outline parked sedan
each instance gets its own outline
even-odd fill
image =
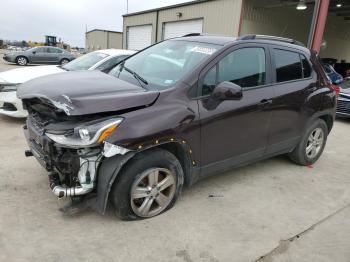
[[[349,117],[350,119],[350,81],[344,81],[340,86],[340,91],[337,104],[337,116],[342,117]]]
[[[38,47],[34,47],[24,51],[12,52],[4,54],[3,59],[8,62],[16,63],[19,65],[24,66],[29,63],[36,64],[59,64],[63,65],[69,62],[75,58],[73,55],[65,50],[56,47],[46,46],[42,46]]]
[[[49,66],[37,66],[15,69],[0,73],[0,114],[1,114],[13,117],[22,118],[27,116],[27,111],[23,109],[21,100],[17,98],[16,93],[18,85],[25,82],[38,77],[58,73],[69,71],[92,70],[98,70],[107,73],[121,61],[135,52],[135,51],[112,49],[106,50],[99,50],[80,57],[63,66],[57,66],[53,65]]]

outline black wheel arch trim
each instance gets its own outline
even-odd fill
[[[190,185],[194,183],[198,179],[192,174],[195,174],[195,168],[190,155],[191,150],[186,147],[187,144],[181,143],[177,141],[161,143],[154,145],[150,145],[141,149],[137,151],[131,151],[124,155],[116,155],[112,157],[104,159],[98,171],[97,184],[97,192],[96,201],[90,204],[92,209],[103,215],[105,214],[106,209],[108,202],[110,192],[115,181],[118,175],[124,166],[136,155],[143,152],[157,148],[160,148],[168,151],[176,156],[180,162],[183,169],[184,173],[185,184]],[[182,159],[179,159],[179,156],[175,154],[168,147],[172,145],[182,148],[184,154]]]
[[[335,117],[335,110],[328,110],[324,111],[321,111],[314,114],[309,119],[304,127],[303,132],[304,132],[311,123],[318,119],[321,119],[325,121],[327,125],[328,129],[328,134],[331,131],[334,123]]]

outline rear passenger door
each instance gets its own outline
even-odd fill
[[[315,112],[313,108],[317,107],[319,102],[316,95],[313,99],[314,92],[316,91],[317,77],[313,71],[308,59],[309,54],[299,50],[285,47],[274,46],[269,48],[272,56],[274,97],[272,101],[272,113],[269,138],[269,145],[267,149],[267,154],[271,154],[285,151],[292,148],[298,143],[304,127],[310,116]]]
[[[63,51],[57,48],[51,47],[48,48],[47,62],[52,63],[58,63],[60,58],[60,54],[61,55]]]

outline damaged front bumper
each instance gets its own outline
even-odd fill
[[[73,153],[66,153],[63,148],[56,148],[53,142],[46,136],[35,129],[29,120],[24,128],[25,136],[30,150],[26,150],[26,156],[34,156],[41,165],[50,173],[49,177],[50,187],[55,195],[60,198],[65,197],[71,197],[84,195],[93,191],[95,186],[97,171],[102,158],[103,154],[101,149],[82,149],[74,150]],[[73,158],[69,159],[70,155]]]
[[[30,115],[27,120],[27,124],[24,127],[24,133],[30,150],[26,150],[26,156],[34,156],[37,160],[49,173],[49,181],[50,187],[55,196],[59,198],[66,197],[70,197],[75,199],[88,200],[89,207],[103,214],[107,205],[108,195],[115,178],[125,161],[134,154],[127,149],[113,144],[105,142],[98,146],[87,148],[68,148],[58,144],[45,135],[45,131]]]

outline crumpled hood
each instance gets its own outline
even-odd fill
[[[147,91],[140,86],[134,85],[107,74],[97,71],[80,71],[76,72],[68,72],[60,74],[56,74],[37,78],[27,82],[19,86],[17,93],[18,98],[23,99],[27,99],[38,98],[47,100],[56,107],[62,110],[68,115],[81,115],[116,111],[143,106],[150,105],[157,99],[159,92],[155,91]]]
[[[20,68],[10,70],[3,72],[0,73],[0,82],[7,83],[16,84],[20,84],[38,77],[61,72],[66,72],[66,71],[55,65],[50,65],[48,66],[28,66]]]

